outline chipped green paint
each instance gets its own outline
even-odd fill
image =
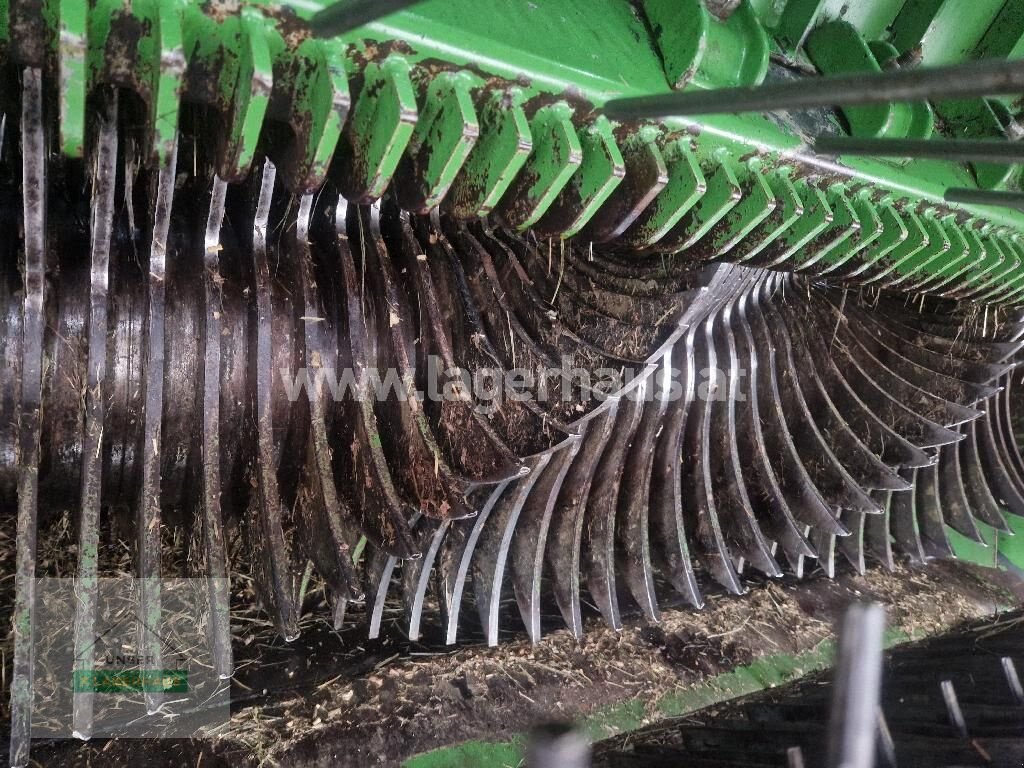
[[[772,266],[783,264],[793,258],[803,247],[814,239],[832,223],[833,212],[823,191],[801,180],[794,185],[802,201],[804,212],[794,226],[788,229],[781,240],[788,246],[781,255],[772,262]]]
[[[778,202],[765,176],[756,165],[740,166],[740,182],[743,187],[743,194],[741,199],[722,220],[723,226],[716,229],[712,242],[715,255],[721,256],[729,252],[760,224],[771,215],[777,206]]]
[[[771,214],[756,230],[751,232],[742,244],[743,253],[739,260],[746,261],[756,256],[777,240],[803,216],[804,210],[803,203],[796,191],[788,175],[778,172],[769,174],[767,180],[773,194],[778,202]]]
[[[742,191],[737,176],[737,166],[734,160],[722,153],[717,159],[717,163],[712,164],[705,175],[707,179],[707,190],[689,215],[689,219],[684,223],[685,241],[682,246],[683,249],[691,247],[702,238],[737,205],[742,197]]]

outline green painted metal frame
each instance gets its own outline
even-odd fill
[[[917,49],[926,63],[947,63],[977,55],[1024,54],[1024,2],[986,0],[984,14],[990,25],[953,23],[964,16],[955,0],[865,0],[854,13],[834,0],[743,1],[726,20],[714,16],[700,0],[687,0],[687,13],[680,13],[677,0],[642,0],[643,15],[622,0],[563,0],[558,3],[503,0],[481,13],[475,0],[428,0],[336,39],[316,39],[289,13],[262,3],[244,3],[238,12],[210,11],[190,0],[0,0],[0,44],[18,38],[19,20],[34,11],[57,21],[48,44],[60,69],[60,147],[70,157],[84,152],[86,94],[100,84],[135,88],[149,108],[153,160],[165,161],[174,145],[181,100],[203,101],[219,113],[226,130],[218,154],[220,176],[232,180],[246,176],[268,120],[287,122],[294,142],[276,157],[286,184],[305,191],[320,185],[337,157],[342,192],[361,202],[379,198],[396,175],[404,205],[422,212],[444,203],[464,218],[498,212],[513,226],[569,237],[584,233],[639,158],[655,152],[668,175],[650,211],[623,234],[631,245],[668,249],[691,247],[712,231],[711,253],[727,256],[767,219],[778,224],[759,239],[760,249],[731,255],[747,261],[767,248],[773,266],[839,265],[852,259],[878,282],[932,287],[944,278],[948,292],[996,302],[1019,299],[1024,267],[1014,255],[1008,269],[992,272],[985,257],[969,259],[948,244],[981,240],[979,253],[1015,252],[1024,214],[1004,209],[946,205],[941,196],[951,186],[995,188],[1017,183],[1018,168],[981,163],[976,168],[934,160],[898,162],[850,157],[837,164],[812,155],[798,129],[785,121],[754,115],[663,121],[653,126],[616,126],[598,114],[610,98],[697,88],[755,85],[765,79],[771,54],[829,73],[875,72]],[[936,112],[957,135],[989,136],[1022,105],[1018,100],[970,102],[853,107],[842,112],[853,135],[927,137],[933,133]],[[299,0],[291,5],[303,18],[323,8],[323,0]],[[127,33],[137,46],[133,56],[118,53]],[[663,240],[682,221],[686,237]],[[823,240],[829,245],[808,254],[805,246]],[[770,215],[775,208],[803,215]]]

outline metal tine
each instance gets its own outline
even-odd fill
[[[456,243],[460,246],[459,253],[465,264],[468,281],[484,317],[492,329],[500,327],[496,320],[497,306],[505,317],[505,323],[522,345],[546,367],[556,367],[555,350],[544,348],[539,340],[524,327],[519,315],[519,307],[514,306],[505,292],[498,278],[490,255],[464,225],[460,225],[456,232]]]
[[[988,484],[994,496],[1007,511],[1018,516],[1024,516],[1024,496],[1007,469],[1003,461],[1001,447],[994,434],[991,418],[978,420],[975,434],[977,441],[978,454]]]
[[[996,393],[997,388],[952,376],[905,356],[906,344],[902,349],[897,347],[898,340],[893,340],[883,327],[863,322],[864,313],[857,310],[849,310],[845,322],[854,328],[852,335],[884,365],[908,381],[927,381],[929,392],[952,402],[976,404]],[[835,308],[835,299],[824,292]]]
[[[773,466],[766,441],[760,409],[758,379],[759,360],[746,312],[747,302],[758,287],[756,283],[740,292],[736,306],[735,313],[741,333],[734,332],[733,323],[726,328],[728,343],[734,347],[738,368],[730,373],[736,377],[740,385],[736,400],[730,402],[734,412],[736,434],[746,438],[735,441],[740,465],[746,469],[752,490],[750,497],[757,510],[763,509],[771,527],[770,534],[780,545],[788,561],[792,564],[802,557],[815,555],[802,530],[803,526],[797,522],[790,504],[790,497],[795,505],[802,502]]]
[[[1002,657],[1000,660],[1001,666],[1009,688],[1014,699],[1019,706],[1024,706],[1024,690],[1013,659],[1009,657]]]
[[[906,490],[907,486],[885,462],[862,441],[847,421],[820,377],[806,337],[807,326],[800,321],[782,305],[779,313],[784,316],[789,315],[788,327],[792,329],[791,342],[795,349],[801,349],[805,352],[800,357],[810,362],[796,382],[820,431],[826,438],[839,464],[856,483],[866,490]]]
[[[427,592],[438,553],[452,523],[450,520],[436,520],[424,516],[420,521],[415,534],[420,543],[420,549],[423,553],[422,557],[403,561],[401,576],[401,588],[402,600],[408,626],[408,639],[414,642],[420,640],[423,611]]]
[[[350,501],[360,520],[362,529],[373,543],[397,558],[410,558],[418,552],[410,534],[407,519],[410,509],[398,496],[391,473],[382,450],[368,373],[371,363],[369,349],[371,341],[362,307],[360,281],[354,264],[346,225],[347,205],[343,197],[338,197],[335,212],[335,225],[344,307],[341,313],[351,364],[355,373],[349,423],[353,425],[352,443],[354,447],[352,465],[355,476],[364,478],[361,492],[354,489]]]
[[[984,473],[978,449],[978,439],[975,425],[970,425],[966,430],[966,438],[957,445],[956,462],[959,466],[965,494],[969,502],[969,509],[974,517],[1004,533],[1010,532],[1009,526],[1003,514],[1001,506],[996,500]]]
[[[972,510],[971,503],[964,488],[957,445],[939,448],[938,479],[938,498],[944,522],[969,539],[983,545],[984,541],[978,528]]]
[[[676,454],[674,461],[682,464],[682,497],[684,514],[689,513],[692,517],[692,531],[699,546],[697,554],[706,568],[718,583],[733,594],[743,594],[745,590],[733,563],[734,553],[729,549],[723,534],[714,493],[711,462],[712,447],[710,437],[710,409],[707,395],[702,397],[698,388],[688,410],[681,454]],[[714,370],[715,361],[709,325],[722,309],[717,306],[702,326],[693,355],[694,371]]]
[[[891,529],[895,543],[901,552],[914,564],[924,564],[928,559],[923,546],[916,517],[916,506],[914,502],[914,491],[892,494],[889,508]],[[901,476],[916,486],[918,473],[921,469],[901,469]]]
[[[29,763],[34,685],[35,576],[36,572],[41,409],[47,236],[46,208],[47,168],[46,135],[43,118],[42,71],[34,68],[24,68],[23,75],[21,127],[24,249],[23,357],[19,417],[17,558],[13,617],[14,653],[12,664],[11,699],[10,764],[19,768]]]
[[[360,601],[364,596],[351,554],[360,535],[351,512],[343,502],[336,487],[327,421],[329,410],[325,388],[312,386],[308,392],[310,429],[306,460],[299,489],[299,525],[306,528],[302,538],[310,558],[331,589],[342,599]],[[306,367],[316,376],[320,369],[332,375],[340,370],[336,329],[327,316],[316,280],[310,241],[310,227],[315,198],[308,194],[301,197],[296,217],[292,252],[301,285],[303,308],[302,317]]]
[[[227,679],[233,671],[230,624],[230,589],[222,510],[222,491],[220,469],[220,409],[221,395],[222,291],[219,268],[220,234],[224,213],[227,183],[215,175],[211,184],[211,195],[204,237],[203,278],[204,304],[204,357],[199,391],[202,395],[202,422],[200,442],[201,482],[201,499],[197,515],[202,521],[204,562],[209,576],[210,628],[214,664],[219,678]],[[173,190],[174,173],[172,168],[168,182]],[[158,422],[161,417],[158,411],[154,415]]]
[[[920,448],[931,447],[953,443],[962,438],[960,434],[926,418],[894,396],[869,373],[854,356],[846,343],[831,345],[833,361],[842,376],[882,421],[907,440]]]
[[[1024,194],[1003,190],[988,190],[969,188],[960,188],[955,187],[947,189],[944,193],[944,201],[951,203],[974,205],[984,205],[1006,207],[1019,210],[1024,208]],[[1015,150],[1014,142],[993,142],[986,143],[999,144],[1005,144],[1010,151]]]
[[[1015,142],[1004,139],[954,139],[868,138],[861,137],[820,135],[814,138],[810,149],[818,154],[837,156],[842,155],[917,159],[930,158],[958,162],[988,162],[1014,164],[1024,162],[1024,150]]]
[[[835,577],[835,552],[837,536],[822,529],[813,529],[810,534],[811,545],[816,551],[818,565],[830,580]]]
[[[640,607],[646,619],[653,623],[660,621],[651,551],[651,485],[659,433],[664,429],[666,415],[672,395],[673,383],[679,372],[673,370],[674,354],[683,331],[680,327],[674,339],[664,352],[658,370],[652,374],[651,386],[652,396],[645,406],[630,449],[624,460],[616,517],[615,565],[634,600]]]
[[[848,325],[840,322],[835,325],[834,336],[842,342],[843,353],[857,363],[860,368],[891,396],[907,408],[941,427],[949,427],[975,420],[983,413],[976,409],[943,399],[931,391],[905,379],[875,356],[868,344],[862,343],[860,334],[852,333]],[[835,312],[818,307],[818,312],[826,322],[833,319]]]
[[[257,315],[255,377],[255,407],[257,444],[256,523],[258,527],[251,539],[266,574],[266,607],[282,637],[289,643],[299,636],[298,621],[299,617],[290,573],[288,549],[282,525],[283,502],[279,493],[273,419],[272,396],[274,366],[273,355],[273,304],[267,240],[271,202],[276,178],[276,168],[270,160],[264,160],[254,222],[253,257]],[[217,261],[208,261],[206,272],[216,275]],[[208,260],[215,253],[217,249],[207,249]],[[204,463],[211,463],[211,457],[204,455]],[[208,305],[207,314],[214,312],[214,306]]]
[[[404,560],[383,549],[375,551],[368,570],[368,579],[370,587],[367,594],[372,601],[368,631],[368,638],[372,640],[379,638],[383,619],[383,615],[395,568]],[[420,511],[415,511],[410,515],[408,523],[402,523],[407,526],[406,534],[418,545],[417,537],[413,533],[423,516]]]
[[[99,587],[98,570],[100,535],[99,529],[102,498],[102,444],[105,414],[104,382],[107,360],[107,338],[108,290],[110,278],[110,248],[118,158],[118,104],[115,91],[97,111],[98,129],[93,161],[90,233],[90,289],[87,333],[88,351],[82,459],[78,554],[78,567],[75,582],[74,646],[76,669],[91,672],[95,659],[95,626]],[[87,740],[92,737],[94,694],[84,691],[73,696],[73,732],[76,738]],[[159,694],[147,695],[146,706],[154,711],[159,705]],[[152,650],[154,643],[140,627],[139,638],[145,638],[146,650]],[[151,611],[160,607],[157,603],[143,606],[143,614],[148,621]],[[157,639],[156,646],[158,660],[160,644]]]
[[[889,320],[883,321],[872,313],[848,302],[844,307],[844,311],[857,321],[859,336],[869,335],[888,350],[894,351],[919,366],[954,379],[973,384],[994,387],[993,381],[1007,371],[1006,365],[967,360],[955,355],[953,347],[941,352],[925,346],[920,333]],[[834,307],[838,307],[834,297],[825,291],[825,296]],[[992,395],[995,391],[980,390],[986,397]]]
[[[461,335],[452,336],[444,313],[454,313],[451,329],[461,329],[461,302],[452,293],[444,260],[437,257],[437,250],[448,245],[432,218],[420,220],[424,225],[416,235],[419,247],[410,259],[416,278],[421,310],[425,310],[429,321],[425,329],[421,324],[421,334],[434,341],[433,354],[439,355],[447,370],[456,370],[462,362],[460,345]],[[492,461],[495,466],[509,466],[506,472],[494,472],[495,479],[499,481],[519,476],[524,472],[526,466],[486,417],[473,406],[472,393],[464,392],[460,386],[459,406],[471,416],[467,421],[484,433],[487,445],[492,446],[496,455]],[[403,219],[403,233],[408,233]]]
[[[665,423],[657,437],[651,477],[650,504],[651,540],[657,543],[652,553],[652,559],[674,588],[694,607],[701,609],[703,602],[690,557],[683,512],[682,445],[691,404],[695,398],[695,342],[698,324],[690,325],[685,337],[674,347],[673,356],[679,359],[684,378],[681,395],[669,404],[665,418]]]
[[[492,488],[481,491],[484,501],[476,518],[454,522],[443,542],[440,555],[441,563],[438,570],[441,583],[440,593],[442,597],[446,644],[451,645],[457,641],[458,624],[467,577],[480,536],[486,527],[491,513],[500,498],[516,483],[512,480],[504,480]]]
[[[839,638],[839,644],[828,731],[828,768],[871,768],[875,761],[881,686],[885,619],[884,609],[876,603],[851,606],[846,612]]]
[[[316,37],[337,37],[415,4],[421,0],[337,0],[313,15],[310,20],[310,27]]]
[[[805,763],[802,750],[798,745],[793,747],[789,747],[786,751],[787,768],[805,768]]]
[[[559,490],[550,528],[545,556],[552,579],[552,589],[556,602],[568,629],[578,640],[583,634],[580,591],[583,529],[587,502],[600,458],[613,433],[619,406],[619,400],[612,400],[609,408],[587,419],[580,427],[580,447]]]
[[[791,428],[787,414],[794,412],[787,408],[783,394],[784,388],[780,383],[782,369],[778,360],[781,353],[770,332],[761,305],[770,301],[770,288],[765,277],[752,293],[747,316],[753,335],[753,348],[768,351],[767,359],[758,365],[759,389],[766,393],[765,402],[767,408],[763,411],[767,416],[765,435],[769,457],[777,462],[775,469],[783,488],[794,501],[789,504],[797,520],[818,529],[837,534],[844,534],[848,532],[810,475],[794,439],[795,430]]]
[[[446,371],[458,369],[452,342],[447,329],[442,307],[448,308],[453,305],[440,303],[438,289],[435,284],[427,251],[416,238],[405,212],[399,212],[399,218],[403,247],[403,262],[401,270],[411,272],[420,318],[418,327],[420,340],[419,353],[421,362],[429,355],[438,355]],[[491,484],[521,476],[527,467],[497,432],[486,417],[473,406],[472,395],[463,388],[460,382],[452,382],[458,385],[456,401],[446,403],[447,408],[457,409],[460,415],[449,421],[442,417],[438,419],[438,429],[448,434],[448,439],[453,441],[456,431],[466,440],[471,430],[482,433],[479,439],[470,437],[470,442],[474,447],[474,461],[486,470],[475,471],[475,467],[462,466],[459,471],[475,483]],[[430,375],[429,362],[421,367]]]
[[[859,391],[847,381],[843,373],[836,365],[831,351],[832,341],[827,345],[821,333],[804,334],[804,342],[810,351],[810,358],[821,363],[817,369],[827,387],[830,396],[847,424],[867,447],[886,464],[892,466],[926,466],[934,459],[919,447],[905,438],[880,418],[873,408],[861,398]],[[798,322],[794,327],[801,331],[802,325]],[[842,316],[836,321],[845,322]]]
[[[611,119],[620,120],[750,112],[773,112],[826,107],[885,103],[1017,94],[1024,90],[1024,66],[1015,61],[993,59],[939,67],[886,70],[878,73],[826,76],[768,83],[757,86],[668,93],[636,97],[613,99],[606,103],[602,112]]]
[[[952,680],[944,680],[940,682],[940,688],[947,712],[948,719],[951,726],[960,738],[966,740],[970,738],[963,712],[958,700]]]
[[[489,646],[494,646],[498,644],[500,612],[508,558],[511,542],[523,506],[553,455],[548,452],[535,457],[531,465],[531,473],[514,484],[508,493],[499,498],[491,512],[488,523],[479,536],[471,565],[475,601]]]
[[[836,538],[836,548],[854,568],[858,575],[864,575],[866,569],[864,539],[865,521],[868,516],[861,512],[846,510],[841,517],[851,532],[849,536]]]
[[[503,317],[499,323],[493,307],[494,300],[483,294],[477,278],[472,280],[462,264],[462,260],[448,240],[449,234],[443,232],[438,218],[434,229],[438,236],[438,242],[446,256],[459,301],[464,313],[464,322],[469,332],[466,336],[472,339],[472,348],[477,354],[481,354],[490,361],[498,361],[507,369],[516,367],[510,356],[503,353],[495,346],[490,328],[507,328],[507,322]],[[567,436],[574,433],[573,428],[545,410],[531,397],[521,402],[521,406],[533,416],[533,429],[540,435],[554,429]],[[454,237],[460,237],[457,230]],[[515,404],[520,404],[517,398]]]
[[[358,209],[363,276],[368,288],[363,295],[363,304],[376,318],[375,331],[387,335],[387,342],[379,345],[375,362],[380,370],[395,366],[403,395],[378,404],[378,413],[387,428],[380,433],[385,453],[392,464],[395,476],[403,485],[408,498],[415,498],[423,514],[439,518],[461,518],[475,514],[466,506],[464,494],[470,483],[466,478],[457,476],[449,465],[436,441],[415,389],[415,362],[414,327],[407,299],[403,294],[380,229],[380,205],[376,203]],[[391,431],[399,424],[401,428],[402,440]],[[378,298],[375,303],[367,299],[370,294]]]
[[[709,391],[711,417],[707,423],[711,448],[711,471],[721,481],[712,488],[717,497],[716,504],[724,524],[725,535],[733,549],[747,562],[768,576],[779,578],[782,574],[755,513],[745,479],[746,469],[740,459],[735,405],[740,395],[740,374],[733,329],[737,298],[749,287],[748,282],[739,288],[732,300],[725,304],[720,314],[709,319],[706,325],[706,333],[710,346],[709,354],[714,356],[714,363],[708,366],[710,371],[717,372],[722,361],[727,360],[726,382],[710,382],[715,391]],[[726,391],[724,401],[719,396],[722,385]]]
[[[802,436],[795,443],[811,478],[824,498],[839,508],[856,509],[871,514],[881,510],[833,453],[829,440],[822,433],[800,385],[800,368],[796,364],[792,341],[781,309],[772,303],[764,302],[763,315],[771,336],[780,352],[776,359],[781,379],[790,384],[782,393],[785,410],[791,420],[791,428],[794,434]]]
[[[163,408],[165,287],[167,246],[176,174],[177,142],[175,137],[172,150],[166,162],[160,167],[156,181],[152,236],[149,253],[146,314],[143,412],[142,461],[137,513],[137,570],[140,581],[140,614],[147,618],[140,626],[139,646],[143,657],[158,658],[162,646],[154,630],[160,623],[161,532],[160,452]],[[225,669],[223,654],[225,647],[230,652],[230,631],[224,636],[217,633],[225,628],[217,625],[215,615],[211,610],[211,644],[216,672],[230,674],[230,656]],[[147,710],[156,710],[159,701],[147,698]]]
[[[580,441],[575,435],[553,450],[553,458],[547,465],[522,507],[512,540],[510,562],[515,597],[525,626],[531,642],[536,643],[541,640],[541,588],[548,534],[557,498],[571,466],[580,448]]]
[[[1013,393],[1013,376],[1011,372],[1003,380],[1004,385],[1002,391],[993,397],[990,401],[991,410],[989,412],[991,418],[996,418],[996,424],[1003,446],[1003,454],[1006,459],[1007,466],[1012,469],[1018,488],[1024,487],[1024,464],[1014,432],[1012,422],[1011,397]]]
[[[912,492],[915,512],[924,548],[929,557],[940,559],[951,559],[954,555],[946,530],[946,515],[938,489],[938,463],[929,467],[918,469],[915,486]]]
[[[892,546],[890,507],[893,496],[892,492],[873,492],[884,512],[880,515],[866,516],[864,530],[864,548],[890,572],[895,571],[895,562],[893,557]]]

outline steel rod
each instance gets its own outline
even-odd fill
[[[1024,193],[998,190],[987,190],[967,188],[948,188],[944,194],[944,201],[954,203],[980,205],[992,205],[1024,210]]]
[[[816,153],[827,155],[853,155],[879,157],[920,158],[931,158],[954,161],[978,161],[1000,163],[1024,163],[1024,144],[998,139],[979,140],[963,139],[914,139],[862,138],[839,136],[818,136],[811,146]]]
[[[331,37],[338,36],[414,4],[420,0],[341,0],[316,13],[309,21],[315,37]]]
[[[1024,90],[1024,61],[992,60],[940,67],[886,71],[875,74],[838,75],[771,83],[758,86],[668,93],[616,99],[607,102],[603,111],[610,118],[620,120],[724,113],[763,112],[912,101],[1018,94]]]

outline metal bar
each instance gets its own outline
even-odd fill
[[[877,714],[879,705],[882,665],[882,646],[885,621],[884,610],[879,604],[852,605],[844,618],[840,640],[829,728],[828,765],[832,768],[870,768],[874,764],[876,735],[878,729]]]
[[[996,190],[987,190],[967,188],[958,188],[954,187],[946,190],[944,197],[945,202],[965,204],[1001,206],[1020,210],[1024,210],[1024,194],[1015,192]]]
[[[24,219],[24,282],[23,331],[24,341],[19,430],[17,556],[13,621],[14,647],[11,689],[10,765],[18,767],[26,765],[29,760],[34,677],[35,572],[37,551],[38,490],[43,356],[46,241],[46,140],[43,116],[42,74],[40,69],[26,68],[24,72],[21,127]]]
[[[315,37],[335,37],[415,4],[418,0],[341,0],[316,13],[309,21]]]
[[[1024,144],[1007,140],[937,139],[861,138],[841,136],[818,136],[813,141],[812,148],[815,153],[827,155],[855,155],[875,157],[930,158],[954,161],[979,161],[999,163],[1024,163]]]
[[[95,175],[93,179],[91,232],[90,307],[88,323],[88,351],[81,481],[78,564],[75,588],[74,648],[76,670],[92,670],[95,656],[95,624],[98,599],[98,569],[102,491],[102,445],[105,416],[105,399],[103,388],[107,364],[107,321],[111,239],[118,150],[116,93],[109,106],[109,112],[101,117],[94,160]],[[73,696],[73,734],[84,741],[92,736],[94,693],[86,691]]]
[[[602,111],[611,119],[622,120],[715,114],[789,110],[913,101],[1019,94],[1024,88],[1024,61],[1000,61],[990,60],[934,68],[889,70],[873,75],[859,74],[808,78],[767,84],[759,86],[667,93],[609,100]]]

